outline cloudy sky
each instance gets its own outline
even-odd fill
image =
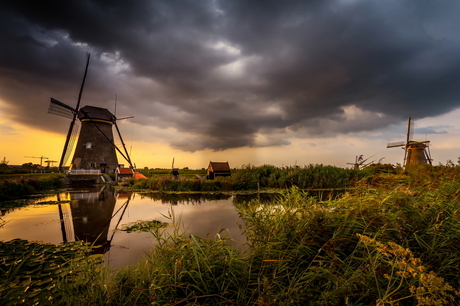
[[[408,116],[415,118],[415,140],[431,139],[431,153],[435,164],[460,157],[460,124],[458,120],[460,113],[460,1],[300,0],[296,1],[156,0],[108,1],[83,0],[79,1],[0,1],[0,119],[1,155],[14,164],[37,161],[23,156],[45,156],[57,161],[60,157],[69,120],[47,113],[50,96],[75,107],[88,53],[92,54],[81,104],[105,107],[114,113],[117,97],[116,116],[135,116],[119,123],[135,164],[140,167],[169,167],[174,156],[178,167],[205,168],[209,161],[229,161],[232,168],[247,164],[301,165],[313,163],[330,164],[345,167],[359,155],[391,163],[402,162],[403,151],[397,148],[386,149],[387,142],[404,140]]]

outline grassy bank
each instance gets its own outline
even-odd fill
[[[354,186],[358,181],[367,176],[374,175],[368,172],[350,169],[344,169],[332,166],[316,165],[310,165],[302,167],[277,167],[269,165],[259,166],[246,165],[239,169],[232,170],[232,176],[213,180],[200,180],[192,178],[183,178],[179,180],[173,180],[169,176],[155,175],[146,180],[130,180],[125,184],[135,189],[146,189],[160,191],[221,191],[244,190],[257,190],[271,188],[275,188],[288,189],[294,186],[302,189],[339,188],[346,188]]]
[[[92,275],[78,269],[70,275],[66,272],[49,284],[56,287],[62,298],[59,303],[65,305],[354,305],[454,305],[460,304],[460,244],[460,167],[417,167],[405,175],[377,174],[357,182],[354,190],[337,199],[322,201],[308,196],[297,187],[288,188],[273,204],[263,204],[257,200],[235,204],[245,224],[244,231],[249,245],[245,252],[232,248],[227,242],[223,231],[211,239],[205,239],[184,233],[176,223],[173,235],[159,227],[150,231],[157,240],[148,258],[135,265],[110,272],[105,268],[91,269]],[[14,272],[18,275],[27,275],[29,267],[27,258],[21,257],[22,261],[6,260],[7,265],[0,263],[0,269]],[[13,278],[7,278],[7,288],[23,287],[1,291],[1,300],[9,299],[19,291],[34,289]],[[38,288],[36,294],[47,293],[47,288]],[[43,300],[44,305],[51,302]]]
[[[35,194],[40,192],[58,189],[63,187],[63,174],[38,174],[34,175],[24,175],[5,178],[5,175],[0,182],[0,201],[11,200],[19,198],[23,198],[28,195]]]

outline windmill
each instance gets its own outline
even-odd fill
[[[173,157],[171,170],[171,174],[174,180],[179,180],[179,170],[178,168],[174,168],[174,157]]]
[[[90,54],[87,54],[87,61],[83,80],[80,89],[77,104],[75,108],[70,106],[55,99],[51,98],[48,114],[49,113],[72,119],[70,124],[59,165],[60,171],[67,162],[73,150],[74,145],[78,134],[78,139],[71,163],[71,169],[84,169],[86,170],[97,169],[104,173],[112,173],[118,166],[118,161],[116,151],[127,161],[132,169],[132,163],[131,161],[117,124],[117,120],[126,119],[131,117],[117,119],[108,109],[92,106],[85,106],[80,109],[80,103],[89,64]],[[113,125],[115,127],[124,150],[123,153],[115,144],[113,134]]]
[[[373,163],[375,161],[373,161],[366,163],[370,158],[374,156],[373,154],[371,157],[365,159],[364,160],[363,155],[360,155],[355,157],[355,162],[353,163],[348,163],[346,164],[353,165],[353,169],[355,169],[359,170],[359,169],[367,166]]]
[[[429,149],[430,140],[420,141],[415,141],[411,140],[413,132],[413,121],[411,117],[408,117],[408,124],[406,141],[395,142],[387,144],[387,148],[402,147],[405,151],[403,163],[405,167],[410,164],[432,164],[431,155]]]

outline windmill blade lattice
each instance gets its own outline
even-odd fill
[[[79,121],[76,121],[73,127],[69,141],[67,146],[62,164],[62,166],[66,166],[73,152],[73,150],[77,141],[81,125]]]
[[[413,137],[414,133],[415,123],[413,118],[410,118],[409,125],[409,134],[408,139],[409,141],[413,141]]]
[[[48,113],[60,116],[67,118],[72,119],[77,112],[75,109],[66,104],[59,101],[55,99],[51,98],[50,104],[49,106]]]

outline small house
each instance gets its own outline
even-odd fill
[[[231,170],[229,165],[228,162],[211,162],[211,160],[207,169],[207,178],[209,179],[213,179],[217,177],[227,177],[231,176]]]
[[[129,168],[117,167],[115,172],[116,180],[124,180],[129,179],[134,177],[134,173],[133,169]]]

